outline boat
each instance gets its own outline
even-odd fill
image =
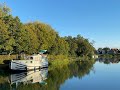
[[[37,54],[35,54],[25,57],[25,59],[21,60],[11,60],[9,64],[9,66],[10,70],[17,71],[26,71],[39,69],[48,67],[48,63],[47,54],[46,55],[47,50],[39,50],[41,51]]]

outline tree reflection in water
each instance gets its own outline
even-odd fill
[[[120,61],[120,57],[112,58],[105,58],[101,57],[96,60],[98,61],[105,64],[110,64],[113,63],[111,64],[115,63],[119,63]]]
[[[61,84],[64,84],[65,81],[70,78],[75,77],[81,78],[84,77],[84,76],[89,74],[92,69],[94,63],[93,61],[89,61],[83,62],[78,61],[76,62],[72,62],[71,64],[67,65],[62,68],[57,68],[48,72],[49,73],[47,79],[43,79],[43,81],[41,84],[39,78],[38,76],[36,79],[37,80],[40,82],[37,82],[33,83],[34,79],[33,81],[33,76],[34,78],[35,77],[35,73],[34,72],[32,77],[32,74],[31,76],[27,76],[23,79],[22,79],[18,82],[17,83],[17,88],[15,84],[12,85],[13,88],[14,86],[14,90],[16,89],[17,90],[59,90]],[[6,80],[2,82],[4,83],[0,83],[0,89],[9,90],[10,88],[12,89],[10,84],[11,82],[12,81],[8,82],[7,78],[8,80],[8,76],[0,76],[0,80],[2,80],[3,77]],[[23,75],[22,74],[16,77],[17,78],[22,75],[23,76],[24,75],[27,75],[28,73],[27,74],[23,74]],[[14,76],[15,77],[14,75],[12,76],[14,79],[15,80]],[[30,79],[31,77],[32,79]]]

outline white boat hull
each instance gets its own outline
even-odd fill
[[[26,71],[31,70],[40,69],[46,67],[48,67],[48,62],[47,55],[45,55],[41,53],[42,54],[36,54],[29,56],[25,57],[25,60],[11,60],[11,62],[9,64],[9,68],[12,70],[28,70]]]
[[[13,70],[28,70],[26,71],[31,70],[40,69],[46,67],[48,67],[48,62],[43,62],[35,60],[12,60],[9,65],[10,69]]]

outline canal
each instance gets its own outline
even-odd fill
[[[16,73],[9,73],[8,71],[4,70],[0,70],[0,90],[120,90],[120,84],[119,86],[120,76],[120,64],[118,59],[103,59],[99,58],[101,59],[96,60],[96,62],[88,61],[90,62],[83,62],[77,61],[79,62],[74,62],[61,68],[56,68],[53,70],[43,69],[39,71],[40,70],[26,72]]]

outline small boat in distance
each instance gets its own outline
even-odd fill
[[[48,63],[47,54],[46,55],[47,50],[40,50],[39,54],[35,54],[25,57],[25,59],[23,60],[11,60],[9,64],[9,68],[12,70],[13,70],[20,71],[18,70],[22,71],[26,71],[39,69],[48,67]]]

